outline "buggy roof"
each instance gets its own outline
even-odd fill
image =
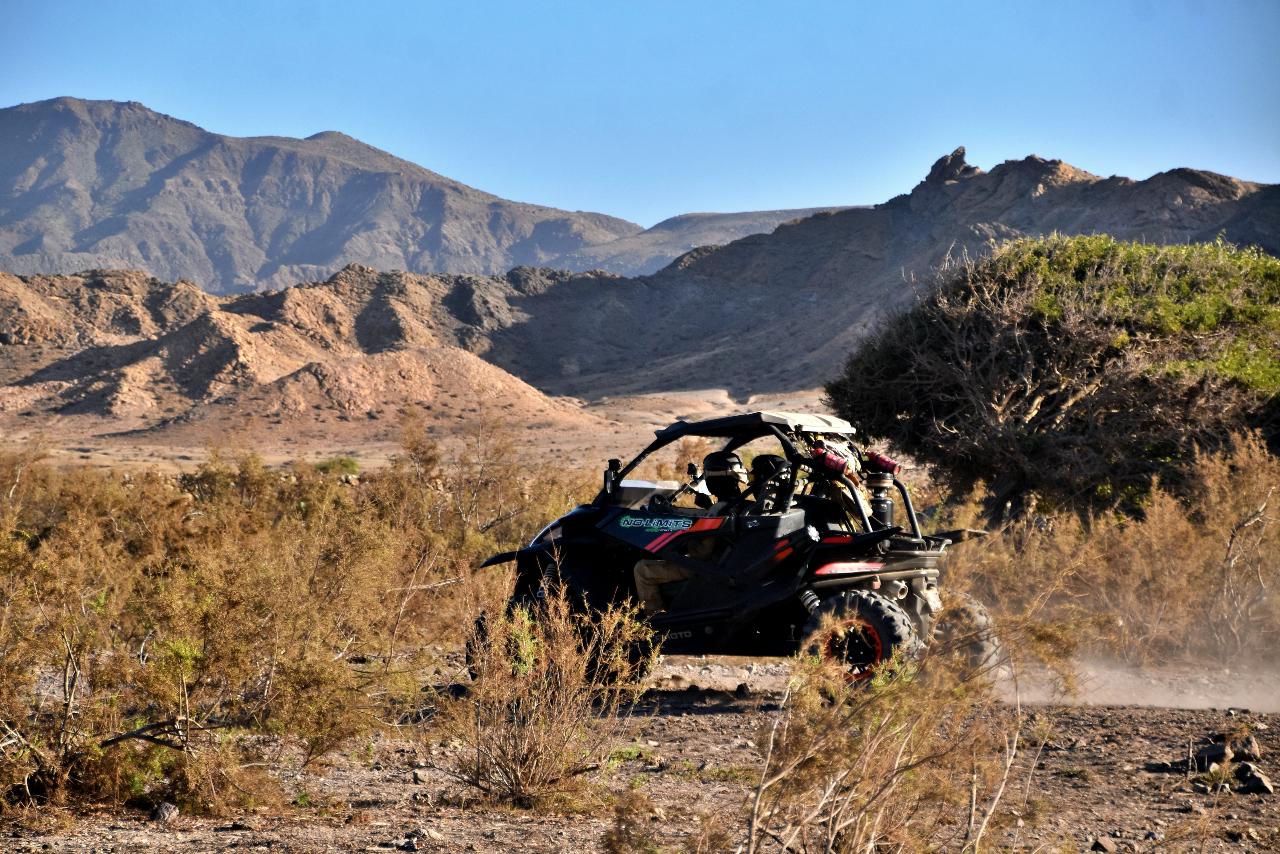
[[[757,411],[696,422],[678,421],[656,432],[657,441],[664,443],[686,436],[752,438],[772,432],[774,426],[782,431],[853,435],[856,429],[846,421],[832,416],[774,411]]]

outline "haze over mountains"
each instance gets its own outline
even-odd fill
[[[304,140],[225,138],[132,105],[63,100],[0,112],[0,268],[42,274],[0,275],[0,430],[84,417],[102,422],[79,430],[139,432],[173,443],[242,430],[390,437],[397,411],[411,404],[448,423],[488,407],[511,424],[601,426],[572,399],[724,389],[738,397],[812,390],[832,376],[865,331],[914,298],[946,258],[985,253],[993,241],[1052,232],[1099,233],[1157,243],[1225,239],[1280,254],[1280,188],[1181,167],[1141,181],[1097,175],[1035,155],[984,171],[967,164],[963,147],[939,159],[912,191],[871,207],[745,214],[680,216],[645,231],[615,218],[505,202],[333,133]],[[202,265],[222,288],[283,282],[290,276],[318,281],[266,292],[220,298],[170,273],[96,271],[56,277],[45,273],[101,264],[114,251],[123,265]],[[628,277],[586,267],[651,270],[673,246],[709,240],[651,274]],[[472,274],[400,272],[413,261],[471,265]],[[379,266],[352,264],[328,274],[350,252],[371,252]],[[506,265],[547,259],[565,270]],[[731,240],[737,231],[764,227],[774,230]]]
[[[550,265],[577,272],[600,270],[630,276],[646,275],[657,272],[679,256],[695,248],[725,244],[746,236],[771,232],[780,224],[820,213],[846,209],[842,207],[812,208],[731,213],[689,213],[669,218],[639,233],[618,238],[608,243],[587,246],[556,258]]]
[[[215,293],[286,285],[327,276],[350,262],[414,272],[501,273],[516,265],[539,264],[584,269],[599,265],[626,274],[652,272],[695,245],[731,240],[813,211],[680,217],[648,231],[617,217],[508,201],[440,175],[337,132],[321,132],[305,139],[223,136],[131,103],[60,98],[0,110],[0,269],[23,273],[66,273],[95,268],[138,268],[167,280],[188,279]],[[609,248],[618,238],[636,238],[635,242]]]

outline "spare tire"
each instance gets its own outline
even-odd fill
[[[894,602],[872,591],[848,590],[823,600],[811,615],[806,627],[806,653],[837,662],[848,668],[850,681],[862,681],[874,675],[874,668],[888,660],[897,652],[911,656],[919,654],[921,644],[916,629],[907,612]]]

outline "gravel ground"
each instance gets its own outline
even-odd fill
[[[595,851],[611,820],[610,798],[630,788],[641,788],[660,809],[656,823],[670,846],[705,813],[718,820],[735,814],[750,788],[759,757],[755,740],[777,709],[787,670],[783,661],[676,659],[665,661],[634,719],[634,757],[590,775],[557,812],[532,812],[462,801],[462,790],[430,766],[431,755],[424,745],[384,737],[340,757],[302,784],[312,805],[224,820],[181,815],[166,825],[133,810],[64,814],[55,831],[11,825],[0,836],[0,850],[18,852],[395,851]],[[1036,773],[1005,798],[1005,814],[992,847],[1032,851],[1280,851],[1280,795],[1200,792],[1181,764],[1189,748],[1218,732],[1248,723],[1257,730],[1263,772],[1280,782],[1280,713],[1239,708],[1163,708],[1148,705],[1029,705],[1036,727],[1051,732],[1042,751],[1024,751],[1015,779],[1023,782],[1033,761]],[[1151,685],[1183,685],[1181,678],[1162,673],[1135,684],[1135,692]],[[1184,705],[1200,707],[1211,692],[1189,691]]]

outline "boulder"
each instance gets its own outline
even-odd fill
[[[167,825],[173,823],[178,817],[180,813],[179,809],[175,804],[168,802],[163,802],[153,809],[150,815],[150,819],[158,823]]]
[[[1196,751],[1194,758],[1196,770],[1203,772],[1209,771],[1214,764],[1220,765],[1232,761],[1234,753],[1230,745],[1224,742],[1214,742],[1203,746]]]
[[[1257,769],[1242,779],[1241,784],[1240,791],[1246,793],[1268,795],[1274,795],[1275,791],[1274,786],[1267,776]]]

